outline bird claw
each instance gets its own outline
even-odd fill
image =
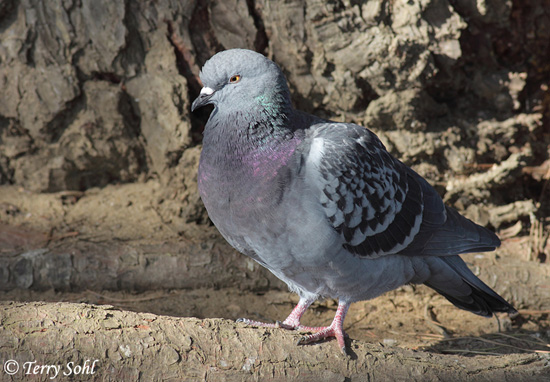
[[[261,327],[272,328],[276,328],[278,327],[276,323],[266,323],[258,321],[251,320],[246,318],[239,318],[235,321],[238,323],[242,323],[248,326]]]
[[[345,346],[340,348],[342,354],[346,357],[350,358],[351,356],[346,347]]]
[[[288,330],[295,330],[299,329],[299,326],[295,326],[290,324],[287,324],[279,320],[274,323],[266,323],[258,321],[251,320],[246,318],[240,318],[235,321],[238,323],[244,323],[245,325],[257,327],[276,328],[280,328]]]
[[[346,347],[344,338],[349,336],[342,330],[335,329],[333,326],[328,326],[315,333],[309,335],[303,336],[297,341],[297,345],[303,345],[308,344],[326,339],[330,337],[335,337],[337,340],[341,351],[345,356],[349,356],[349,354]]]

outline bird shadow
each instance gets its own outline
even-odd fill
[[[520,331],[489,333],[476,336],[467,336],[451,337],[440,340],[432,344],[418,349],[430,353],[459,355],[467,357],[472,357],[481,355],[488,356],[500,356],[510,354],[522,354],[535,353],[550,354],[550,345],[548,340],[541,336],[540,332],[527,330],[518,330]]]

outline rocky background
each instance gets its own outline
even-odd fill
[[[84,191],[94,187],[155,179],[184,199],[186,207],[175,224],[206,221],[196,196],[194,173],[202,129],[209,111],[192,117],[188,107],[200,89],[198,75],[201,65],[218,50],[244,46],[266,54],[280,64],[288,76],[296,107],[338,120],[355,121],[377,132],[392,152],[436,184],[447,201],[462,210],[468,210],[496,229],[515,220],[488,213],[497,206],[522,205],[521,217],[530,213],[549,214],[543,187],[548,178],[550,46],[550,17],[546,1],[333,1],[99,1],[4,1],[0,5],[0,183],[16,185],[33,192]],[[177,218],[167,210],[166,219]]]
[[[1,0],[0,9],[0,289],[9,293],[3,299],[26,299],[15,290],[95,291],[110,290],[143,291],[152,289],[236,287],[239,291],[264,291],[285,286],[228,247],[212,227],[197,192],[196,173],[203,127],[210,110],[190,114],[190,104],[200,91],[199,69],[217,51],[237,47],[253,49],[274,59],[286,73],[296,107],[334,120],[360,123],[376,132],[390,151],[429,180],[449,204],[519,246],[501,279],[499,291],[522,309],[550,310],[548,226],[550,213],[550,0],[372,0],[366,1],[270,0],[149,1],[111,0]],[[515,282],[527,269],[530,273],[520,286]]]

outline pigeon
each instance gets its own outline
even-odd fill
[[[500,244],[498,237],[487,229],[472,222],[444,203],[433,187],[417,173],[390,154],[376,135],[366,128],[355,124],[331,121],[294,109],[286,79],[278,65],[260,53],[244,49],[230,49],[215,54],[202,67],[200,77],[203,87],[192,104],[191,111],[210,103],[214,106],[203,131],[203,143],[198,172],[198,189],[209,216],[221,234],[235,249],[259,263],[288,285],[289,289],[300,296],[298,304],[283,322],[265,323],[243,318],[238,320],[251,326],[290,329],[305,332],[297,344],[305,344],[335,337],[341,351],[347,355],[343,322],[351,303],[372,299],[406,284],[425,284],[444,296],[456,307],[490,318],[494,312],[517,312],[512,306],[471,272],[459,254],[495,250]],[[309,327],[301,324],[302,315],[315,300],[329,297],[339,301],[333,322],[328,327]]]

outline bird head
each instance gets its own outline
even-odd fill
[[[275,108],[282,105],[290,105],[290,96],[284,75],[276,64],[261,54],[245,49],[232,49],[217,53],[205,63],[200,74],[200,78],[203,85],[199,95],[192,104],[192,111],[207,104],[212,104],[217,108],[221,105],[224,110],[229,112],[233,110],[241,112],[254,110],[260,107]]]

